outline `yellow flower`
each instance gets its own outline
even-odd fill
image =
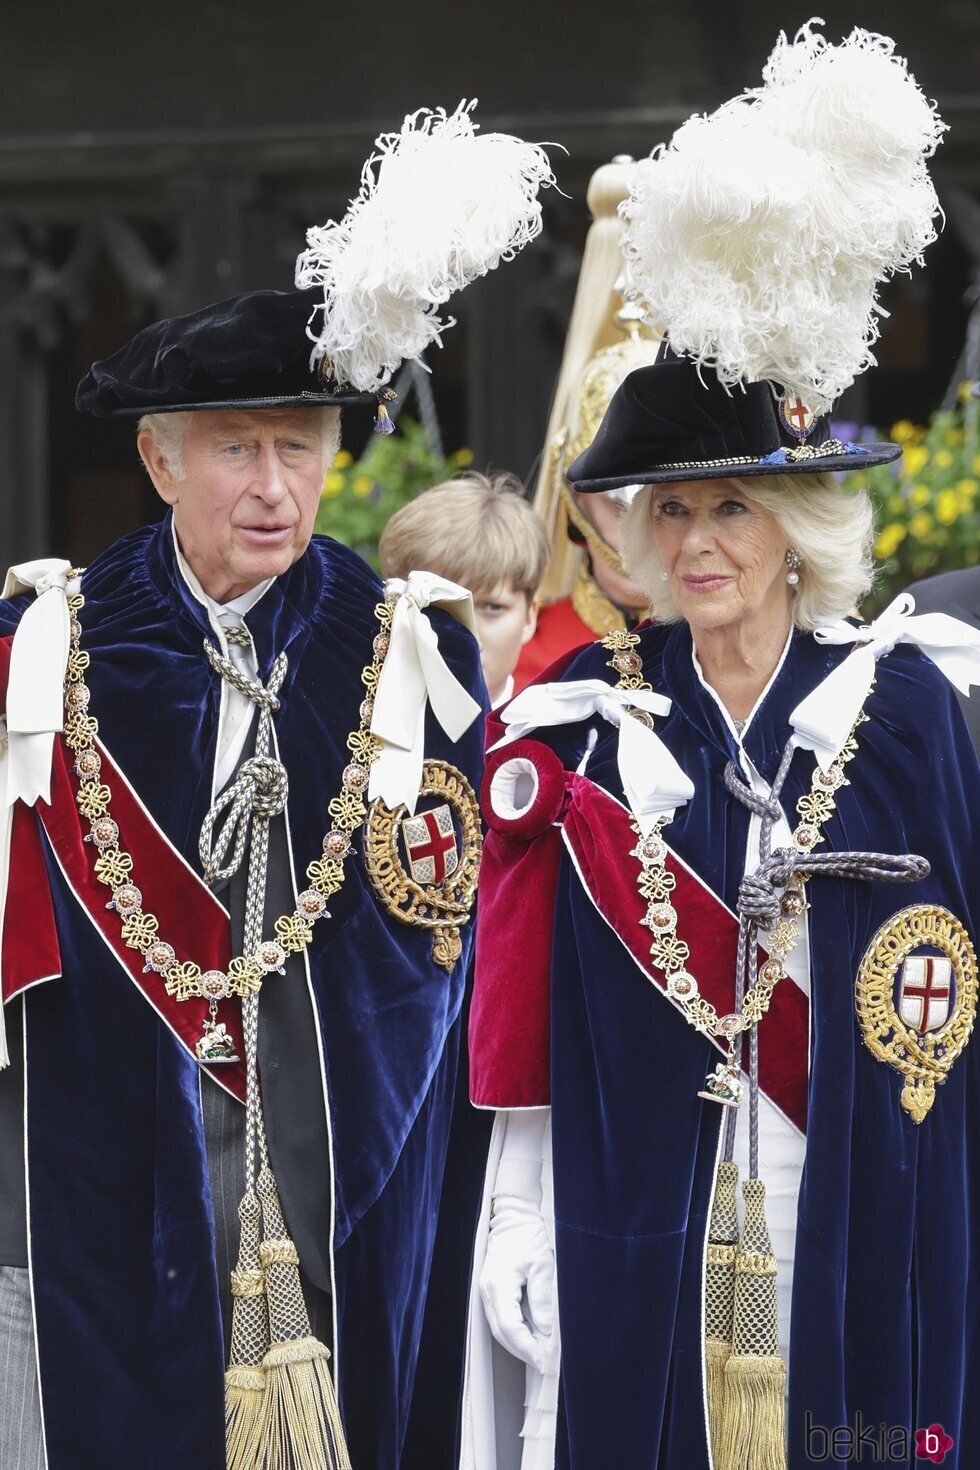
[[[947,431],[944,437],[945,442],[947,446],[955,446],[964,442],[964,429],[954,427]]]
[[[957,392],[957,400],[959,404],[963,405],[969,402],[972,397],[973,384],[970,380],[966,380],[960,383]]]
[[[332,471],[327,474],[321,495],[325,499],[334,498],[342,492],[345,482],[343,474],[336,471]]]
[[[973,474],[980,475],[980,453],[974,457],[972,466]]]
[[[467,448],[461,448],[454,453],[451,457],[451,462],[458,467],[467,467],[473,463],[473,452]]]
[[[949,468],[953,462],[953,456],[948,449],[943,449],[938,451],[935,457],[935,463],[937,468],[944,469]]]
[[[333,466],[334,470],[342,470],[350,467],[353,463],[353,456],[346,450],[340,449],[334,457]]]
[[[960,502],[959,497],[955,491],[947,489],[940,492],[937,497],[935,510],[936,518],[942,525],[952,525],[958,517]]]
[[[352,486],[354,495],[359,498],[365,498],[370,494],[374,487],[374,481],[370,475],[360,474],[353,479]]]
[[[886,560],[892,556],[906,536],[906,529],[902,524],[892,523],[883,528],[878,537],[875,544],[875,555],[882,560]]]
[[[909,533],[917,540],[923,541],[927,539],[934,526],[933,518],[928,512],[920,511],[909,521]]]
[[[894,516],[902,515],[905,511],[906,507],[906,501],[904,496],[900,492],[890,496],[887,501],[886,506],[889,513]]]
[[[977,489],[977,480],[972,478],[964,478],[959,480],[954,488],[959,495],[963,498],[971,499],[975,496]]]
[[[891,431],[891,437],[898,443],[903,444],[913,439],[916,433],[916,427],[910,420],[902,420],[893,425]]]
[[[910,502],[913,506],[920,507],[930,504],[931,494],[927,486],[919,484],[913,488],[909,497]]]
[[[909,477],[914,479],[921,471],[930,458],[928,449],[920,445],[907,446],[904,452],[904,468]]]

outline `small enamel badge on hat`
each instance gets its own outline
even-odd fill
[[[815,417],[814,413],[806,404],[799,393],[788,391],[779,398],[777,404],[779,418],[784,428],[792,435],[801,440],[805,439],[812,429]]]

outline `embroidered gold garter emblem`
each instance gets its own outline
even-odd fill
[[[934,1103],[936,1086],[941,1085],[970,1038],[977,1012],[977,957],[966,929],[949,910],[935,905],[915,905],[898,912],[878,930],[859,968],[856,986],[856,1010],[864,1041],[874,1056],[900,1071],[906,1079],[900,1101],[915,1123],[921,1123]]]
[[[389,913],[402,922],[433,930],[433,960],[450,972],[461,955],[460,927],[468,921],[475,897],[482,849],[482,832],[476,795],[462,772],[444,761],[427,761],[424,767],[416,813],[410,816],[403,804],[392,811],[379,799],[370,807],[365,834],[365,863],[372,886]]]

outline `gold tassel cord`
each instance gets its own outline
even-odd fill
[[[263,1361],[266,1383],[256,1470],[352,1470],[341,1422],[338,1401],[329,1366],[329,1349],[313,1336],[299,1278],[297,1251],[288,1237],[273,1176],[266,1164],[260,1171],[257,1186],[262,1208],[264,1238],[259,1253],[265,1276],[271,1345]]]
[[[227,1470],[254,1470],[265,1398],[266,1382],[263,1360],[270,1346],[265,1274],[260,1261],[260,1233],[261,1209],[254,1182],[254,1156],[260,1120],[256,1067],[257,997],[251,995],[243,1002],[243,1018],[247,1055],[246,1153],[246,1188],[238,1207],[240,1238],[237,1268],[231,1272],[232,1312],[231,1354],[225,1378],[226,1444]]]
[[[731,1354],[735,1289],[735,1268],[738,1227],[736,1192],[738,1177],[737,1167],[732,1161],[724,1160],[719,1164],[709,1227],[705,1279],[705,1364],[708,1417],[715,1470],[728,1470],[723,1455],[722,1435],[727,1387],[725,1368]]]
[[[720,1461],[723,1470],[786,1470],[785,1388],[787,1367],[779,1354],[775,1262],[765,1217],[765,1187],[760,1179],[749,1178],[742,1184],[746,1208],[742,1240],[736,1256],[732,1352],[725,1366],[725,1400]]]

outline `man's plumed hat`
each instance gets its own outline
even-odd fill
[[[842,393],[874,360],[881,281],[916,262],[934,237],[939,205],[925,164],[940,142],[944,126],[888,38],[858,30],[834,47],[809,23],[790,41],[782,35],[765,68],[762,86],[750,89],[707,116],[695,116],[636,170],[630,199],[621,207],[631,292],[668,341],[656,363],[631,373],[614,396],[594,443],[570,466],[568,477],[578,491],[601,491],[623,485],[722,477],[838,471],[888,462],[901,454],[896,444],[844,444],[831,436],[829,414]]]
[[[76,408],[100,417],[135,415],[191,409],[260,408],[360,402],[374,403],[374,395],[327,384],[311,359],[306,329],[311,313],[311,302],[305,292],[266,290],[236,296],[193,313],[156,322],[137,333],[123,348],[101,362],[95,362],[76,392]]]
[[[475,103],[463,103],[452,113],[422,110],[406,117],[400,131],[380,136],[362,171],[360,190],[343,219],[309,229],[306,249],[297,259],[294,291],[254,291],[144,328],[124,348],[92,367],[77,389],[76,407],[97,416],[136,415],[194,409],[263,408],[379,402],[378,429],[391,428],[383,405],[392,395],[386,384],[404,359],[417,359],[453,322],[439,313],[452,294],[514,255],[541,232],[540,189],[555,182],[543,149],[501,133],[480,134],[472,115]]]

